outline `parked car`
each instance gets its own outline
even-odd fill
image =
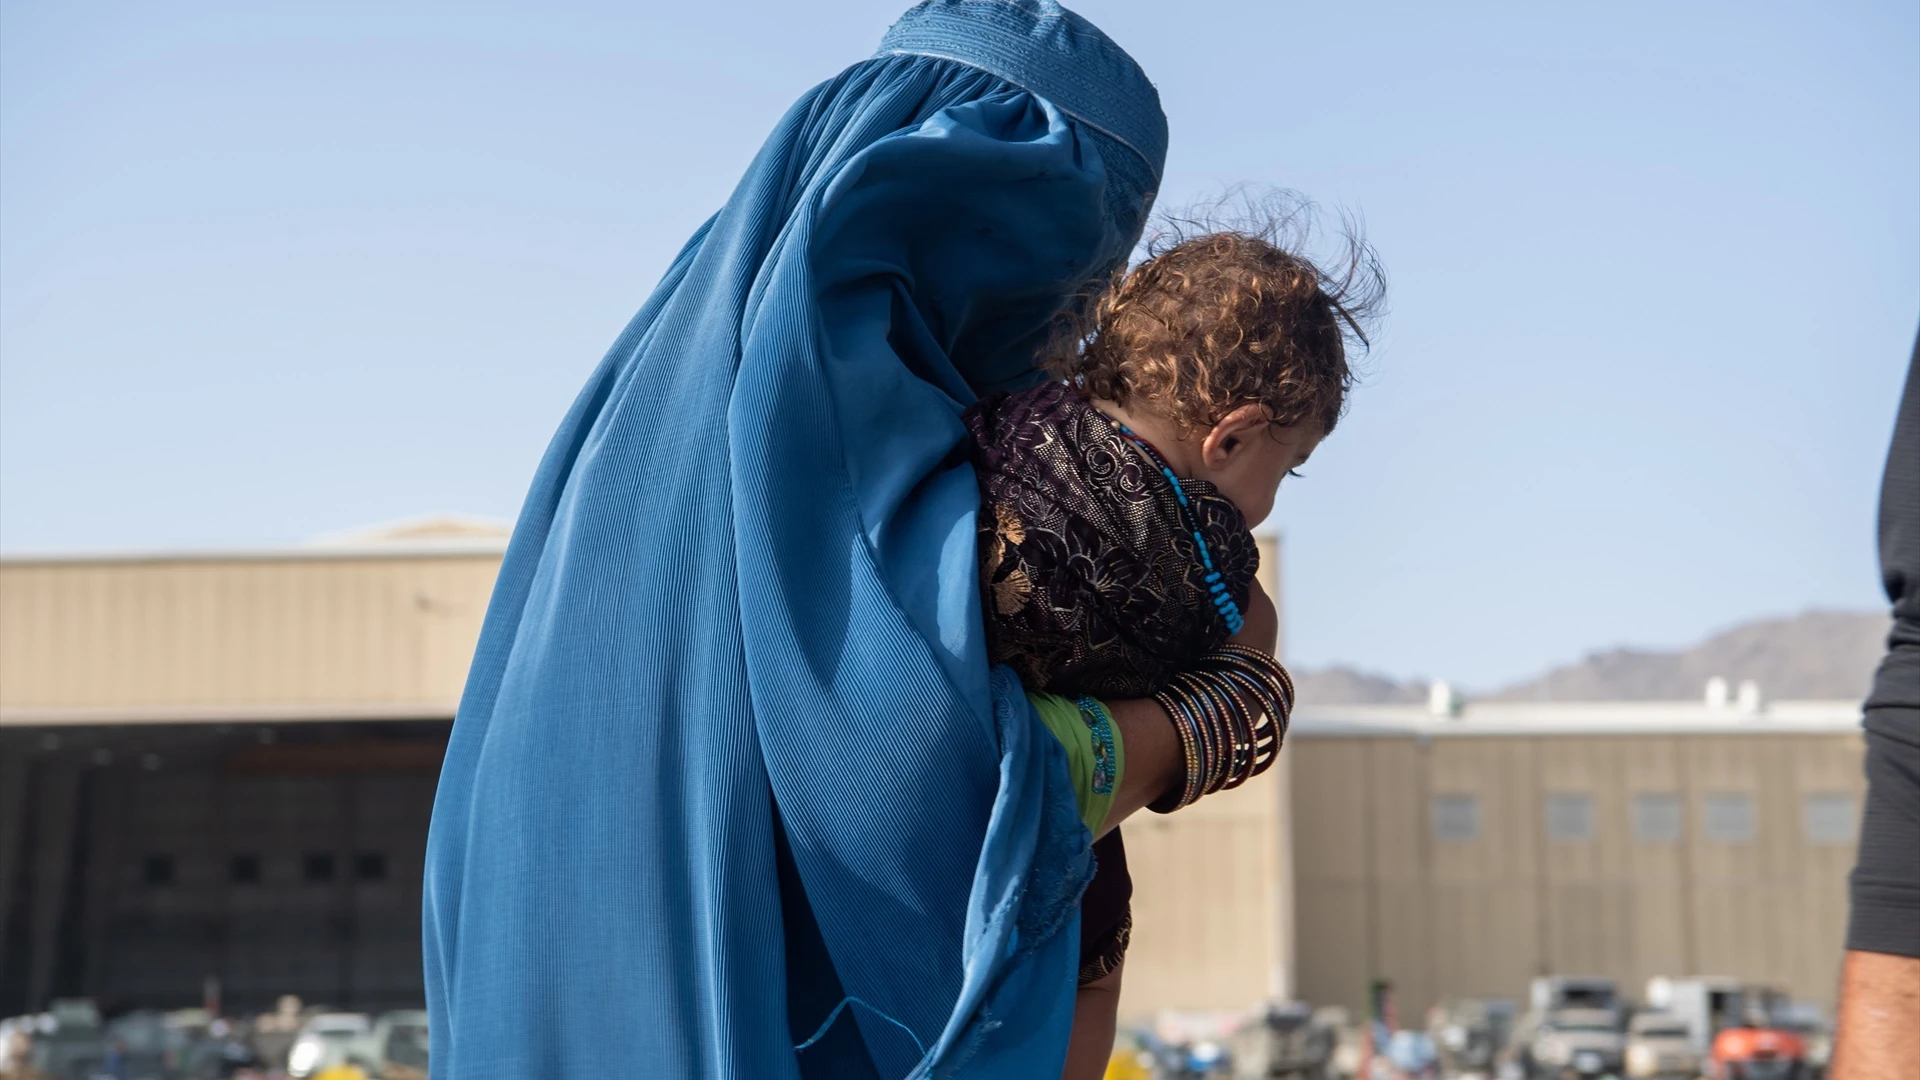
[[[384,1013],[375,1019],[369,1032],[349,1055],[350,1063],[357,1065],[373,1080],[426,1080],[428,1061],[428,1019],[425,1010],[399,1010]]]
[[[1825,1075],[1830,1060],[1832,1047],[1832,1030],[1819,1006],[1805,1002],[1786,1002],[1775,1008],[1771,1021],[1773,1027],[1794,1033],[1804,1041],[1806,1052],[1806,1070],[1810,1080],[1816,1080]]]
[[[327,1069],[345,1064],[361,1048],[363,1040],[372,1032],[372,1022],[366,1014],[333,1012],[316,1014],[303,1024],[288,1055],[287,1074],[293,1080],[309,1080]]]
[[[1567,1008],[1548,1013],[1533,1029],[1523,1049],[1522,1065],[1528,1080],[1588,1080],[1620,1072],[1623,1063],[1625,1038],[1612,1008]]]
[[[132,1080],[162,1080],[176,1073],[193,1039],[192,1022],[205,1016],[197,1010],[180,1022],[171,1022],[168,1014],[153,1010],[137,1010],[117,1017],[105,1025],[103,1037],[104,1050],[101,1069],[111,1075],[128,1077]]]
[[[1719,1032],[1714,1041],[1711,1054],[1711,1080],[1806,1080],[1806,1046],[1802,1039],[1791,1032],[1769,1027],[1735,1027]]]
[[[224,1019],[216,1019],[192,1042],[182,1056],[177,1070],[180,1080],[232,1080],[258,1070],[260,1063],[252,1046],[244,1036],[243,1025]]]
[[[1637,1080],[1690,1080],[1700,1074],[1700,1055],[1694,1050],[1689,1028],[1682,1018],[1666,1012],[1651,1011],[1637,1014],[1630,1020],[1626,1036],[1625,1063],[1627,1074]]]
[[[106,1047],[101,1016],[93,1002],[86,999],[61,999],[53,1001],[48,1012],[36,1017],[32,1033],[31,1065],[41,1073],[56,1080],[83,1080],[96,1074],[104,1063]]]

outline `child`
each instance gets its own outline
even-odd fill
[[[1043,720],[1068,747],[1086,820],[1095,837],[1096,875],[1082,900],[1081,987],[1066,1077],[1099,1077],[1111,1048],[1120,968],[1130,933],[1129,884],[1119,833],[1104,824],[1125,758],[1101,699],[1155,697],[1175,720],[1187,763],[1187,782],[1151,806],[1164,812],[1259,773],[1276,755],[1292,701],[1292,685],[1269,654],[1274,640],[1234,642],[1250,603],[1270,604],[1254,580],[1259,554],[1249,529],[1269,515],[1278,487],[1335,426],[1352,380],[1344,352],[1348,334],[1365,343],[1357,319],[1377,291],[1378,270],[1369,250],[1356,241],[1346,275],[1338,281],[1271,240],[1270,230],[1213,233],[1176,243],[1127,274],[1092,307],[1090,332],[1065,339],[1042,363],[1057,380],[1021,393],[985,398],[965,413],[984,501],[979,518],[983,597],[991,658],[1019,672]]]

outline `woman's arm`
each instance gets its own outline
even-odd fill
[[[1117,1030],[1117,1015],[1124,962],[1097,981],[1079,987],[1076,994],[1075,1015],[1063,1080],[1099,1080],[1106,1072]]]
[[[1151,699],[1127,699],[1107,703],[1120,739],[1124,742],[1126,767],[1122,773],[1101,834],[1111,830],[1131,815],[1156,800],[1186,775],[1180,742],[1171,719],[1162,707]]]
[[[1168,713],[1153,699],[1128,699],[1106,703],[1125,748],[1125,768],[1101,834],[1110,830],[1136,812],[1157,799],[1186,774],[1181,745]],[[1243,614],[1244,627],[1232,640],[1270,653],[1277,643],[1278,621],[1275,605],[1256,581]]]

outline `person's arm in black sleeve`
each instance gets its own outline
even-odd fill
[[[1888,650],[1865,706],[1866,771],[1869,785],[1856,866],[1851,877],[1851,911],[1833,1072],[1834,1080],[1850,1080],[1913,1075],[1920,1058],[1920,343],[1917,339],[1896,424],[1881,494],[1880,539],[1882,573],[1895,617]]]
[[[1896,424],[1882,488],[1879,527],[1882,571],[1894,618],[1887,655],[1879,668],[1865,710],[1869,791],[1851,889],[1852,906],[1847,948],[1920,958],[1920,384],[1920,344],[1918,340]]]

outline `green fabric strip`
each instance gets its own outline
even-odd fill
[[[1027,695],[1041,721],[1062,745],[1067,755],[1069,773],[1082,819],[1095,838],[1100,835],[1124,775],[1125,761],[1124,742],[1116,725],[1113,732],[1115,755],[1113,784],[1107,794],[1096,794],[1093,785],[1095,758],[1093,734],[1087,720],[1074,700],[1046,693],[1029,691]]]

